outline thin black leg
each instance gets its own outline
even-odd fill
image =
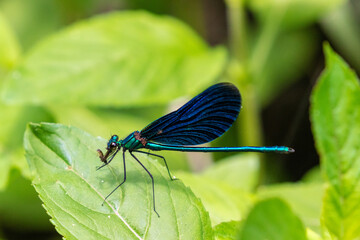
[[[178,180],[177,178],[173,178],[170,172],[169,168],[165,159],[163,156],[147,152],[136,150],[132,151],[135,152],[136,152],[145,154],[158,157],[163,159],[168,172],[169,176],[171,180]]]
[[[104,203],[108,198],[109,197],[123,184],[125,183],[126,179],[126,171],[125,156],[125,151],[123,151],[123,159],[124,173],[124,177],[123,182],[122,182],[113,190],[106,196],[102,204],[103,205]]]
[[[114,154],[110,157],[109,161],[108,161],[96,169],[97,170],[98,170],[109,164],[113,159],[120,149],[119,147]]]
[[[157,211],[156,212],[155,203],[155,197],[154,184],[154,180],[152,175],[142,163],[137,159],[133,153],[129,151],[129,152],[134,159],[144,168],[151,178],[152,182],[153,198],[153,208],[155,212],[158,216],[159,217],[160,217]]]

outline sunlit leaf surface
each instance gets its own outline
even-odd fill
[[[261,240],[265,239],[270,240],[306,240],[306,232],[304,227],[302,223],[299,218],[295,215],[287,204],[283,201],[277,198],[271,198],[258,202],[250,212],[248,218],[244,221],[243,226],[241,233],[241,240]]]
[[[138,157],[154,176],[155,182],[156,206],[160,219],[153,210],[153,206],[151,181],[149,176],[136,161],[126,154],[127,182],[119,189],[102,205],[105,196],[119,184],[123,178],[123,170],[121,158],[121,154],[112,161],[109,167],[96,171],[96,167],[101,163],[96,153],[96,149],[106,147],[106,142],[102,139],[96,139],[79,129],[58,124],[30,124],[27,130],[25,138],[25,146],[28,160],[33,176],[33,184],[43,202],[57,229],[67,239],[205,239],[212,239],[212,230],[208,214],[194,194],[179,181],[171,181],[165,168],[152,159],[137,153]]]
[[[360,135],[360,89],[359,80],[355,74],[343,60],[331,49],[329,45],[325,45],[326,64],[326,68],[322,74],[313,92],[312,97],[311,120],[317,149],[320,155],[322,172],[325,178],[326,183],[326,187],[322,210],[322,224],[325,230],[335,239],[359,239],[360,233],[360,145],[359,137]]]
[[[45,39],[31,50],[25,57],[23,63],[16,68],[9,77],[6,85],[5,98],[8,102],[42,104],[64,104],[102,106],[150,105],[156,103],[164,103],[170,100],[188,93],[194,94],[200,91],[219,75],[225,63],[226,52],[224,48],[211,49],[190,29],[175,18],[154,16],[148,12],[134,12],[112,13],[79,22]]]

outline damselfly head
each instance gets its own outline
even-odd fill
[[[119,142],[118,139],[119,139],[117,135],[113,135],[109,140],[107,144],[107,150],[112,150],[119,146]]]

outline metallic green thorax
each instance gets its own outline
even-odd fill
[[[117,141],[119,145],[120,146],[125,149],[127,149],[131,151],[144,147],[143,143],[141,142],[138,136],[139,136],[139,132],[135,131],[129,135],[123,140],[121,140]]]

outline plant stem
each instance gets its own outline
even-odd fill
[[[237,82],[242,93],[242,102],[244,107],[239,117],[240,125],[238,132],[239,139],[241,140],[241,144],[253,146],[259,146],[263,145],[263,136],[261,118],[261,106],[259,106],[256,85],[264,79],[259,79],[260,74],[263,70],[269,57],[271,50],[278,35],[280,27],[284,14],[284,10],[285,6],[277,7],[269,10],[259,36],[251,55],[249,53],[247,43],[247,33],[246,28],[247,24],[244,11],[243,0],[227,0],[229,29],[229,40],[231,56],[231,60],[229,66],[229,76],[232,82]],[[259,183],[264,182],[266,178],[265,173],[266,166],[264,161],[260,161]]]
[[[230,51],[233,58],[240,62],[245,62],[248,56],[247,45],[247,33],[246,28],[247,24],[247,20],[245,16],[245,13],[242,0],[228,0],[226,1],[228,8],[227,7],[228,15],[227,13],[228,18],[229,38]]]
[[[266,63],[269,57],[271,50],[278,35],[280,27],[285,11],[286,6],[282,5],[275,8],[269,9],[269,12],[266,17],[266,22],[265,20],[257,41],[254,47],[254,49],[249,62],[249,70],[251,75],[256,82],[264,80],[258,79],[259,73],[263,70]]]
[[[238,133],[239,139],[241,139],[241,143],[245,145],[261,145],[262,141],[262,135],[260,119],[260,111],[257,103],[256,92],[252,82],[253,78],[251,74],[249,74],[248,67],[248,60],[249,58],[247,40],[247,20],[245,16],[245,12],[242,0],[227,0],[228,12],[229,36],[229,40],[231,56],[231,60],[229,68],[229,74],[232,81],[238,83],[239,86],[242,93],[242,100],[244,107],[239,117],[240,121],[240,125]]]

